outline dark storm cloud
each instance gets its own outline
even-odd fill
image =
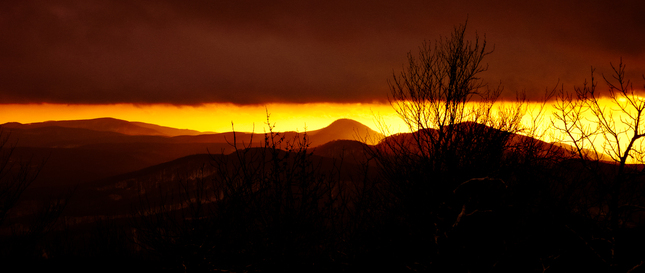
[[[386,80],[403,66],[408,51],[415,51],[424,39],[432,40],[449,34],[453,26],[468,20],[470,34],[485,34],[489,45],[495,45],[495,52],[486,59],[491,68],[483,75],[489,82],[502,82],[508,91],[525,90],[534,97],[559,81],[567,86],[580,83],[589,77],[590,65],[597,66],[599,72],[608,72],[609,62],[617,63],[622,56],[631,75],[645,74],[645,4],[641,1],[540,1],[532,2],[472,1],[119,1],[96,0],[74,1],[25,1],[0,2],[0,102],[113,103],[119,102],[193,104],[211,102],[258,103],[269,102],[347,102],[384,100],[388,89]]]

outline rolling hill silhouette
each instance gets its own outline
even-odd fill
[[[571,231],[561,231],[560,222],[551,225],[553,211],[561,212],[566,221],[593,226],[592,220],[604,217],[600,208],[592,204],[602,204],[604,183],[593,180],[600,175],[613,175],[615,164],[600,162],[593,165],[599,172],[590,174],[584,161],[571,156],[566,147],[474,123],[458,124],[449,129],[460,131],[450,152],[464,152],[466,160],[456,162],[456,171],[440,169],[428,171],[417,177],[416,165],[423,171],[429,161],[415,161],[415,138],[440,134],[432,128],[419,132],[397,134],[367,143],[361,142],[376,134],[360,123],[350,120],[339,120],[322,129],[307,132],[311,145],[306,152],[297,148],[290,151],[263,148],[264,134],[230,133],[173,136],[153,135],[129,135],[111,131],[55,126],[8,126],[3,128],[19,146],[13,151],[16,158],[48,159],[38,181],[25,193],[12,221],[25,224],[39,201],[68,192],[72,185],[76,185],[74,193],[62,214],[65,227],[61,243],[76,238],[76,245],[84,246],[85,238],[95,238],[97,247],[105,244],[102,238],[136,241],[143,234],[158,232],[162,237],[177,231],[176,239],[195,238],[207,243],[215,233],[234,242],[220,247],[226,251],[233,245],[247,242],[251,231],[260,242],[273,235],[269,251],[274,251],[273,244],[288,238],[305,238],[303,242],[322,234],[297,236],[288,228],[312,219],[310,227],[326,227],[316,219],[337,219],[339,233],[329,233],[343,241],[350,235],[360,239],[349,246],[362,246],[361,236],[368,233],[367,254],[371,257],[372,242],[385,238],[398,243],[385,245],[383,249],[404,249],[398,242],[408,234],[412,243],[426,235],[426,228],[412,234],[407,227],[419,217],[424,224],[429,215],[448,215],[449,235],[468,246],[480,246],[487,252],[490,248],[489,238],[530,238],[546,229],[550,233],[536,239],[537,244],[521,245],[525,249],[544,248],[543,241],[554,234],[553,241],[571,237]],[[633,227],[645,226],[645,213],[634,213],[627,219]],[[296,141],[304,136],[294,131],[278,134],[280,141]],[[642,196],[624,195],[619,201],[645,203]],[[118,233],[102,234],[105,223],[112,225]],[[377,161],[381,158],[413,158],[412,161]],[[386,168],[390,165],[403,168],[389,176]],[[630,192],[643,192],[642,178]],[[495,156],[502,158],[500,166],[485,164],[496,160]],[[436,191],[446,198],[434,204]],[[416,243],[402,244],[415,252]],[[258,220],[256,229],[247,229],[252,222]],[[238,145],[237,154],[232,144],[234,136]],[[626,166],[637,172],[643,166]],[[460,222],[466,208],[472,211]],[[581,217],[576,206],[580,206],[586,218]],[[508,226],[521,232],[505,232]],[[247,163],[241,167],[234,165],[240,160]],[[205,207],[205,216],[195,213]],[[256,241],[247,249],[256,250]],[[530,161],[532,157],[549,162]],[[217,230],[221,223],[232,223]],[[164,250],[164,245],[149,245]],[[320,199],[302,199],[317,195]],[[487,225],[494,222],[502,228]],[[542,153],[556,156],[553,160]],[[475,214],[480,208],[488,211]],[[169,249],[175,251],[173,240]],[[426,208],[441,208],[434,212]]]
[[[157,190],[163,190],[172,192],[179,189],[183,183],[204,179],[210,187],[219,169],[214,166],[215,162],[224,162],[233,161],[237,159],[235,154],[194,154],[135,171],[101,179],[80,186],[77,190],[81,193],[75,198],[75,202],[84,206],[70,207],[67,212],[69,216],[82,217],[96,215],[123,215],[139,202],[140,195],[150,191],[155,195]],[[338,166],[339,162],[336,158],[314,154],[311,158],[312,162],[324,171],[329,171]],[[345,181],[349,181],[353,171],[360,169],[358,161],[348,161],[339,176]],[[262,154],[262,148],[248,148],[249,154]],[[366,145],[359,142],[346,140],[333,142],[351,142],[357,144]],[[289,156],[290,160],[295,160],[295,156]],[[283,156],[286,151],[280,151]],[[324,147],[321,151],[329,150]],[[322,154],[331,154],[327,151]],[[268,153],[264,156],[271,157]],[[250,165],[259,163],[256,161]]]
[[[354,120],[348,119],[340,119],[321,129],[308,132],[308,134],[311,140],[312,146],[317,146],[336,140],[356,140],[368,144],[373,145],[379,142],[383,137],[383,135]]]
[[[124,181],[135,179],[160,179],[162,174],[175,175],[182,173],[194,173],[208,163],[209,159],[206,153],[219,156],[227,155],[235,150],[232,144],[234,136],[240,149],[246,147],[253,140],[251,147],[258,147],[264,144],[264,134],[236,133],[203,134],[199,135],[163,136],[151,131],[140,130],[154,135],[129,135],[112,131],[115,127],[99,130],[90,129],[102,122],[124,124],[120,121],[111,119],[100,119],[92,121],[63,122],[63,124],[76,126],[87,125],[88,129],[46,125],[58,124],[57,122],[41,123],[32,125],[6,124],[1,127],[10,134],[10,143],[18,143],[15,152],[17,158],[30,158],[35,162],[46,162],[38,178],[30,190],[39,193],[31,196],[38,196],[46,192],[62,192],[74,185],[81,185],[79,191],[86,187],[95,188],[100,184],[102,188],[106,189]],[[383,136],[360,123],[349,119],[341,119],[322,129],[307,132],[311,144],[310,149],[315,156],[336,160],[343,158],[352,164],[358,164],[367,158],[365,151],[371,147],[386,149],[388,143],[411,143],[418,132],[393,135],[375,142]],[[511,139],[515,142],[535,141],[540,149],[554,148],[554,144],[547,143],[524,136],[512,134]],[[463,124],[457,126],[470,126],[482,132],[496,130],[482,125]],[[286,140],[302,137],[301,133],[291,132],[279,133],[284,135]],[[100,200],[107,200],[110,191],[103,191],[106,195]],[[558,145],[554,149],[565,150]],[[368,141],[366,144],[355,139]],[[168,176],[167,179],[172,180],[174,176]],[[92,195],[102,194],[98,191]]]
[[[47,160],[34,187],[51,188],[91,183],[120,175],[131,176],[142,169],[169,168],[168,164],[180,164],[173,160],[188,156],[207,153],[224,155],[233,152],[234,148],[231,144],[235,136],[239,148],[245,147],[253,140],[252,148],[264,144],[264,134],[232,133],[206,134],[191,136],[186,135],[171,137],[156,135],[127,135],[110,131],[98,131],[85,128],[73,128],[53,126],[46,127],[41,124],[33,126],[8,126],[12,139],[18,143],[16,155],[23,158],[32,157],[37,161]],[[419,132],[398,134],[383,138],[377,145],[374,140],[379,139],[380,134],[353,120],[341,119],[322,129],[307,132],[311,144],[310,148],[314,155],[326,158],[339,158],[352,159],[356,162],[366,159],[364,151],[374,144],[377,149],[386,149],[387,143],[397,142],[402,143],[412,141]],[[284,132],[285,140],[297,138],[300,133],[292,132]],[[520,135],[512,135],[514,141],[521,142],[532,138]],[[553,145],[535,139],[542,149],[547,149]],[[477,125],[477,130],[496,130],[482,125]],[[355,140],[357,138],[372,141],[365,143]],[[77,124],[97,124],[81,122]],[[193,165],[201,167],[203,163]]]
[[[7,123],[0,126],[8,138],[8,143],[16,146],[16,156],[22,158],[31,158],[38,162],[46,161],[36,185],[45,187],[82,184],[112,176],[131,172],[189,155],[206,153],[219,154],[227,154],[235,150],[232,144],[236,139],[238,148],[247,147],[252,140],[252,147],[257,147],[264,144],[264,134],[238,133],[229,132],[225,133],[190,135],[196,132],[136,122],[130,122],[109,118],[69,121],[51,121],[31,124]],[[307,132],[312,148],[335,140],[351,140],[381,135],[353,120],[344,119],[337,121],[322,129]],[[284,132],[285,139],[289,141],[299,137],[302,133]]]
[[[360,162],[366,159],[365,151],[371,146],[360,141],[352,140],[334,140],[324,144],[310,149],[314,155],[331,158],[342,159],[353,159]]]
[[[575,157],[568,151],[567,146],[559,143],[550,143],[524,135],[502,131],[488,126],[472,122],[467,122],[459,124],[453,125],[455,130],[460,130],[464,133],[476,137],[495,135],[499,137],[508,137],[510,146],[516,147],[520,145],[532,145],[535,152],[545,152],[550,151],[566,157]],[[422,135],[432,135],[436,137],[438,133],[436,129],[430,128],[411,133],[401,133],[388,136],[383,138],[375,147],[379,150],[383,152],[389,153],[393,152],[391,145],[397,146],[402,144],[412,151],[416,149],[415,139],[425,137]]]
[[[21,147],[71,148],[87,145],[109,143],[232,143],[235,139],[239,146],[247,145],[252,141],[254,146],[263,144],[263,134],[257,133],[234,132],[216,133],[201,133],[197,131],[178,129],[137,122],[131,122],[109,118],[98,119],[71,121],[51,121],[31,124],[7,123],[0,126],[6,131],[10,132],[9,142]],[[342,139],[347,140],[358,140],[371,144],[375,144],[382,138],[381,134],[358,122],[348,119],[339,119],[323,129],[306,132],[312,147],[324,144],[330,141]],[[286,139],[292,139],[303,133],[289,132],[282,133]]]
[[[117,214],[121,215],[138,202],[140,187],[144,186],[148,189],[163,189],[170,190],[187,181],[193,181],[201,177],[207,181],[213,181],[217,170],[212,166],[213,160],[234,160],[234,154],[222,153],[205,154],[202,145],[209,143],[209,150],[220,148],[233,152],[229,144],[224,143],[214,144],[209,141],[232,137],[232,133],[226,133],[191,137],[184,136],[180,137],[185,142],[191,139],[197,143],[108,143],[88,145],[82,148],[65,149],[57,148],[66,152],[55,154],[52,168],[59,170],[55,180],[65,179],[65,174],[73,174],[80,178],[74,181],[86,181],[78,187],[74,203],[83,206],[70,206],[68,210],[69,216],[78,217],[89,217],[93,215],[104,215]],[[311,133],[312,137],[317,136],[319,140],[339,138],[311,148],[315,164],[322,164],[323,168],[329,168],[342,157],[345,162],[343,169],[346,177],[361,169],[360,164],[367,160],[366,150],[374,148],[381,149],[390,141],[411,141],[417,133],[407,133],[389,136],[376,145],[369,145],[355,140],[341,139],[348,136],[349,130],[342,130],[333,126],[355,123],[351,121],[342,121]],[[533,139],[524,135],[511,134],[511,143],[522,143],[534,141],[538,150],[555,149],[560,152],[564,149],[560,146]],[[52,184],[36,190],[31,198],[36,198],[52,191]],[[476,126],[476,130],[498,130],[481,125],[463,124],[462,126]],[[238,139],[247,141],[251,134],[239,134]],[[82,150],[86,152],[82,157],[74,154]],[[345,135],[336,136],[332,132],[345,132]],[[259,139],[254,141],[262,141],[263,136],[255,135]],[[297,133],[289,132],[284,135],[293,136]],[[103,162],[92,158],[102,158]],[[65,163],[73,165],[65,168]],[[573,168],[581,168],[573,163]],[[101,164],[105,164],[104,169],[100,168]],[[78,171],[83,168],[87,173]],[[258,152],[258,148],[249,148]],[[62,188],[64,184],[57,185]]]
[[[235,138],[237,148],[258,147],[264,144],[264,134],[238,133],[231,132],[212,134],[170,136],[164,135],[157,130],[160,126],[151,125],[145,128],[136,123],[113,119],[104,118],[91,120],[48,122],[29,124],[7,123],[1,127],[9,137],[9,143],[17,145],[16,155],[23,158],[32,158],[36,161],[47,161],[35,186],[56,186],[82,184],[101,179],[138,170],[190,155],[207,153],[216,154],[227,154],[235,150],[232,144]],[[368,144],[387,150],[387,143],[411,143],[420,132],[397,134],[384,138],[381,134],[358,122],[348,119],[340,119],[321,129],[307,132],[313,153],[324,157],[355,156],[364,157],[363,152]],[[496,130],[482,125],[462,124],[457,126],[470,126],[474,129],[482,132]],[[303,133],[285,132],[281,133],[287,141],[298,138]],[[511,138],[516,143],[526,142],[530,137],[514,134]],[[534,140],[542,150],[553,149],[553,144]],[[169,132],[184,132],[183,130],[173,131],[170,127]],[[115,131],[127,131],[131,134],[120,133]],[[554,148],[565,151],[561,146]]]
[[[31,129],[47,127],[77,128],[105,132],[113,132],[128,135],[141,135],[164,136],[195,135],[202,134],[202,132],[185,129],[179,129],[140,122],[131,122],[123,120],[111,118],[96,118],[98,119],[76,120],[50,121],[26,124],[16,123],[7,123],[2,125],[3,128],[8,128]]]

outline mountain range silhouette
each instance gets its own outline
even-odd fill
[[[492,217],[502,226],[513,225],[531,236],[544,230],[563,238],[571,237],[550,223],[552,212],[562,213],[564,206],[551,200],[578,206],[601,203],[603,185],[595,183],[584,161],[576,159],[563,144],[545,142],[526,136],[474,123],[455,124],[444,130],[461,130],[460,137],[440,139],[463,156],[451,166],[432,165],[431,159],[454,155],[437,153],[417,144],[436,145],[423,139],[441,134],[441,130],[433,129],[385,136],[354,120],[340,119],[323,128],[306,132],[285,132],[258,134],[240,132],[202,133],[106,118],[92,120],[56,121],[30,124],[8,123],[0,126],[7,142],[4,153],[12,151],[11,159],[17,162],[27,160],[32,168],[39,171],[37,180],[26,190],[12,212],[11,228],[23,225],[39,215],[38,205],[54,198],[67,202],[60,218],[64,232],[50,234],[54,238],[67,234],[81,245],[86,235],[94,239],[97,247],[104,245],[102,238],[133,242],[146,226],[135,221],[158,221],[162,228],[174,227],[176,216],[185,221],[178,227],[192,235],[204,218],[189,214],[202,206],[221,209],[222,214],[210,214],[214,224],[231,223],[223,237],[240,236],[235,244],[247,242],[247,220],[261,220],[274,215],[282,230],[307,214],[270,214],[286,210],[309,211],[299,200],[272,211],[281,202],[321,194],[312,204],[330,204],[320,213],[323,220],[328,214],[350,218],[338,223],[351,227],[344,230],[352,234],[352,224],[368,221],[353,237],[378,230],[367,243],[368,253],[378,238],[399,238],[408,234],[406,219],[427,219],[426,215],[454,215],[448,222],[452,236],[465,236],[467,244],[480,245],[488,250],[490,234],[498,237],[511,236],[491,223],[486,217]],[[612,175],[614,164],[601,161],[594,165],[601,175]],[[645,213],[635,213],[628,218],[630,225],[641,226],[645,221]],[[592,205],[584,210],[589,219],[603,217],[602,212]],[[486,174],[496,159],[500,159],[499,176]],[[398,239],[390,239],[383,249],[401,250]],[[410,246],[427,233],[424,229],[410,235]],[[272,225],[258,225],[260,242]],[[643,179],[637,179],[633,193],[642,191]],[[109,235],[90,232],[103,232],[103,225],[113,225]],[[207,192],[205,199],[190,201]],[[643,166],[626,166],[637,171]],[[288,188],[293,195],[281,195]],[[10,229],[3,228],[0,233],[9,234]],[[427,208],[442,208],[435,213]],[[573,223],[588,223],[582,218]],[[206,237],[214,234],[206,228]],[[448,167],[458,166],[453,173]],[[155,217],[171,217],[168,221]],[[635,199],[641,205],[642,196]],[[304,235],[297,238],[316,238]],[[548,210],[534,212],[535,208]],[[526,213],[534,213],[525,219]],[[154,224],[150,232],[157,230]]]
[[[14,152],[17,158],[30,159],[34,162],[44,163],[38,179],[34,184],[33,188],[45,188],[77,185],[135,171],[190,155],[201,154],[228,154],[236,149],[232,144],[235,138],[238,148],[246,146],[252,141],[251,146],[256,147],[264,144],[264,135],[240,132],[212,133],[202,133],[190,130],[177,129],[138,122],[131,122],[110,118],[99,118],[87,120],[50,121],[30,124],[6,123],[0,126],[9,144],[15,146]],[[336,140],[370,140],[373,145],[381,138],[381,134],[354,120],[340,119],[324,128],[306,132],[311,149]],[[304,133],[284,132],[285,139],[292,139]],[[316,153],[324,153],[324,146]]]

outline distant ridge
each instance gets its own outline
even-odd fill
[[[575,158],[575,155],[571,153],[567,146],[559,143],[549,143],[533,137],[523,135],[516,133],[506,132],[509,137],[509,145],[513,146],[532,145],[535,147],[534,153],[547,153],[557,154],[561,156]],[[400,145],[407,146],[411,151],[418,150],[416,145],[415,140],[421,134],[437,134],[437,130],[432,128],[422,130],[410,133],[401,133],[388,136],[382,139],[378,144],[374,145],[377,149],[387,153],[396,151]],[[454,124],[455,128],[460,128],[466,130],[467,134],[499,134],[504,131],[492,127],[474,122],[462,122],[464,123]]]
[[[352,140],[334,140],[310,149],[314,155],[331,158],[342,159],[365,159],[366,157],[365,151],[369,149],[370,145],[358,141]]]
[[[167,136],[171,136],[172,137],[176,136],[189,135],[212,134],[214,134],[214,132],[202,132],[194,130],[186,129],[179,129],[171,127],[162,126],[154,124],[147,123],[141,122],[130,122],[133,124],[142,127],[152,129],[161,133]]]
[[[351,119],[338,119],[322,129],[307,132],[310,137],[312,146],[322,145],[331,141],[338,140],[356,140],[371,145],[377,144],[384,136],[359,122]]]
[[[198,135],[203,133],[198,131],[185,129],[179,129],[140,122],[133,122],[112,118],[95,118],[97,119],[75,120],[51,121],[24,124],[13,122],[0,125],[4,128],[33,129],[37,128],[50,127],[79,128],[105,132],[113,132],[128,135],[168,136],[191,135]]]
[[[44,159],[48,159],[38,177],[43,185],[69,185],[82,184],[112,176],[134,171],[186,156],[203,153],[222,154],[229,154],[235,150],[232,144],[233,140],[237,140],[237,148],[256,147],[264,145],[264,134],[236,133],[229,132],[225,133],[190,135],[183,134],[188,131],[109,118],[69,121],[51,121],[28,124],[8,123],[1,125],[2,136],[8,137],[7,142],[18,148],[16,152],[17,157]],[[315,150],[315,153],[330,157],[345,156],[362,151],[364,145],[354,140],[366,140],[365,136],[380,135],[359,122],[347,119],[343,119],[334,122],[325,128],[307,132],[310,149],[332,142],[328,145]],[[303,134],[294,132],[280,132],[286,141],[302,139]],[[166,136],[173,132],[183,133],[179,136]]]
[[[263,145],[263,133],[252,134],[243,132],[203,133],[192,130],[177,129],[139,122],[131,122],[110,118],[97,118],[99,119],[58,121],[50,121],[26,124],[16,123],[6,123],[0,126],[18,146],[25,147],[69,148],[90,145],[110,143],[198,143],[209,144],[218,143],[222,144],[231,143],[236,140],[239,147],[246,145],[253,140],[253,146]],[[310,147],[318,146],[334,140],[355,140],[364,142],[368,144],[376,144],[383,136],[368,127],[356,121],[348,119],[340,119],[321,129],[307,132]],[[302,133],[290,132],[279,132],[287,139],[302,138]]]

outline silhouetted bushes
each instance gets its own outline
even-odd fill
[[[334,158],[316,156],[307,145],[306,135],[286,141],[279,133],[268,132],[261,147],[237,149],[233,154],[212,155],[212,166],[202,166],[203,175],[186,177],[180,184],[169,183],[141,184],[139,199],[129,216],[99,218],[84,224],[75,224],[60,218],[57,225],[38,230],[38,224],[32,224],[33,237],[27,234],[5,237],[4,251],[42,268],[63,267],[75,261],[76,269],[81,270],[89,263],[105,263],[104,268],[119,269],[131,266],[159,271],[341,271],[350,272],[372,270],[405,271],[493,272],[542,271],[564,272],[582,270],[629,270],[643,258],[641,251],[626,251],[643,243],[642,224],[633,213],[620,230],[612,231],[616,245],[597,239],[607,235],[607,225],[597,208],[604,198],[598,178],[563,149],[528,137],[520,137],[510,132],[473,123],[454,124],[452,141],[460,144],[440,151],[450,164],[423,156],[413,144],[400,139],[413,139],[411,135],[394,136],[375,146],[364,146],[362,162],[344,159],[342,152]],[[600,163],[597,171],[611,178],[611,163]],[[618,251],[613,265],[603,258],[613,250]],[[634,175],[631,180],[636,190],[642,178]],[[45,213],[33,219],[49,219]]]
[[[142,201],[136,215],[135,225],[138,244],[159,256],[160,261],[168,262],[168,269],[225,270],[258,270],[270,268],[291,271],[296,269],[327,267],[334,264],[333,260],[338,258],[344,230],[347,198],[338,164],[333,160],[314,156],[308,149],[306,134],[300,139],[285,139],[281,134],[271,132],[265,135],[264,144],[259,148],[238,149],[230,155],[212,155],[215,172],[208,180],[186,181],[179,190],[163,192],[158,202]]]

